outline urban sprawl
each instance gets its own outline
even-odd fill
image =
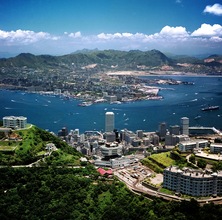
[[[71,146],[86,156],[81,160],[89,161],[97,167],[99,167],[98,171],[103,175],[108,175],[113,174],[126,183],[128,187],[135,191],[151,195],[168,199],[180,200],[180,195],[183,194],[200,197],[210,197],[210,200],[218,199],[222,194],[222,171],[214,172],[209,168],[201,169],[191,159],[192,153],[199,158],[208,159],[218,161],[222,160],[221,154],[222,150],[222,133],[214,127],[189,127],[189,118],[183,116],[180,120],[180,125],[172,125],[168,127],[166,123],[159,124],[159,129],[155,132],[146,132],[142,130],[138,130],[134,132],[125,129],[118,131],[115,128],[115,114],[112,112],[105,112],[105,132],[95,131],[86,131],[81,135],[78,129],[68,131],[66,127],[62,128],[57,135]],[[141,160],[154,153],[170,152],[174,156],[175,149],[186,155],[187,162],[191,164],[193,168],[174,166],[170,166],[164,169],[163,174],[156,173],[151,169],[142,164]],[[27,118],[22,116],[18,117],[12,116],[3,117],[3,128],[6,132],[12,130],[23,129],[27,129]],[[161,186],[174,192],[174,195],[167,195],[158,191]],[[46,149],[53,151],[58,148],[49,144]]]

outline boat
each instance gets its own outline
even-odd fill
[[[79,104],[77,105],[79,106],[86,107],[92,105],[92,102],[83,102]]]
[[[207,111],[218,110],[219,108],[219,106],[210,106],[200,109],[203,111]]]
[[[201,117],[202,116],[198,115],[193,119],[197,120],[201,118]]]

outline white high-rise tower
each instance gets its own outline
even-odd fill
[[[189,118],[185,117],[182,117],[181,120],[181,133],[185,135],[189,135]]]
[[[105,132],[112,132],[114,129],[114,113],[112,112],[106,112],[105,117]]]

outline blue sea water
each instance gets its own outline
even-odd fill
[[[18,116],[27,116],[28,122],[36,125],[42,128],[57,133],[62,127],[66,126],[69,130],[78,128],[81,133],[88,130],[95,130],[104,131],[105,123],[105,112],[110,111],[115,112],[115,127],[119,130],[126,128],[133,131],[139,130],[150,131],[157,131],[159,123],[166,122],[168,126],[173,125],[179,125],[181,116],[190,118],[190,126],[212,126],[222,130],[222,78],[218,77],[201,77],[179,76],[169,76],[174,79],[185,81],[194,82],[194,85],[161,85],[158,87],[165,88],[159,92],[164,98],[160,100],[141,101],[122,104],[111,104],[105,103],[92,105],[87,107],[82,107],[78,106],[79,100],[72,99],[66,100],[57,97],[47,96],[19,91],[0,90],[0,118],[11,115]],[[219,105],[221,109],[207,112],[201,111],[201,108],[210,105]],[[201,116],[198,120],[194,120],[197,115]],[[167,76],[161,76],[161,78],[170,78]],[[155,75],[150,77],[157,78]]]

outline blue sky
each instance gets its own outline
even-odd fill
[[[115,0],[0,0],[0,52],[6,52],[14,54],[24,52],[29,52],[35,54],[50,54],[57,55],[70,53],[84,48],[91,49],[97,48],[102,50],[107,49],[130,50],[138,49],[144,51],[146,50],[157,49],[163,52],[168,52],[178,54],[189,54],[187,55],[199,54],[222,53],[222,0]]]

